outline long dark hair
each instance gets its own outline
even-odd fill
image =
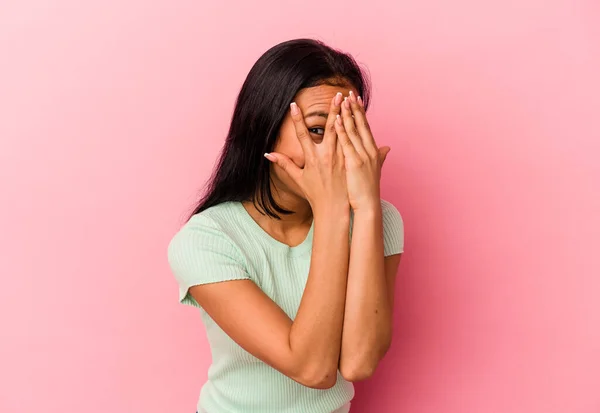
[[[270,163],[262,154],[272,151],[290,104],[298,92],[302,89],[325,84],[336,86],[353,86],[362,98],[367,109],[370,98],[370,83],[368,77],[351,55],[333,49],[320,41],[312,39],[296,39],[281,43],[271,48],[260,57],[251,69],[238,95],[228,134],[219,159],[202,197],[193,211],[192,216],[220,203],[231,201],[252,201],[260,211],[276,219],[280,218],[278,214],[294,213],[277,205],[271,193],[270,178]]]

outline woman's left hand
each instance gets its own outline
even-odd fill
[[[391,147],[378,148],[376,144],[367,121],[363,103],[360,97],[356,97],[351,91],[349,97],[342,102],[342,114],[338,116],[335,126],[338,137],[338,144],[342,148],[345,160],[349,202],[354,211],[372,208],[381,208],[380,199],[380,180],[382,166]]]

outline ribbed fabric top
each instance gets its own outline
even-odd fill
[[[308,388],[294,381],[245,351],[221,329],[188,293],[188,289],[195,285],[243,279],[253,280],[293,320],[296,315],[308,276],[311,255],[314,223],[303,243],[291,247],[274,239],[259,226],[239,202],[226,202],[210,208],[192,217],[175,235],[169,244],[168,253],[169,263],[179,285],[179,302],[200,308],[201,313],[212,355],[212,362],[208,372],[208,379],[201,389],[197,410],[212,413],[347,413],[354,394],[354,386],[338,373],[337,383],[331,388],[326,390]],[[402,218],[396,208],[389,202],[381,200],[384,231],[384,251],[386,256],[403,252],[404,234]]]

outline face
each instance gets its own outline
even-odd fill
[[[358,92],[354,87],[321,85],[300,90],[294,100],[303,114],[305,124],[313,140],[317,145],[322,142],[328,115],[332,100],[337,93],[341,92],[345,98],[351,89],[358,96]],[[282,124],[278,138],[273,151],[287,155],[300,168],[304,168],[305,160],[303,150],[297,138],[293,122],[289,110]],[[304,195],[296,183],[281,168],[271,165],[271,176],[278,189],[304,199]]]

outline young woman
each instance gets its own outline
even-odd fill
[[[207,191],[187,223],[173,238],[168,249],[170,265],[180,287],[180,301],[200,308],[212,353],[212,363],[198,403],[199,413],[303,413],[348,412],[354,393],[352,382],[369,378],[391,344],[395,277],[403,250],[403,222],[394,205],[380,199],[380,172],[390,147],[378,148],[365,116],[369,100],[369,83],[352,57],[314,40],[300,39],[282,43],[268,50],[253,66],[239,93],[225,145]]]

